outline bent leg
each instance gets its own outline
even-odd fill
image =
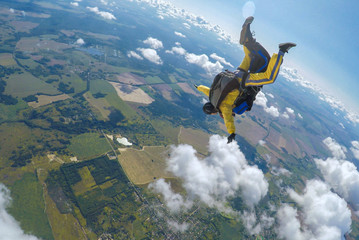
[[[273,55],[268,65],[267,70],[263,73],[248,74],[250,76],[246,79],[245,84],[246,87],[251,86],[260,86],[268,84],[273,83],[277,77],[281,65],[283,61],[283,57],[284,53],[281,52],[277,54],[273,54]]]
[[[243,46],[243,48],[245,55],[241,63],[237,69],[245,72],[249,72],[247,71],[249,70],[252,59],[251,58],[249,49],[245,46]]]

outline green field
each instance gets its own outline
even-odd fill
[[[111,149],[107,141],[103,136],[98,133],[86,133],[77,136],[71,139],[71,143],[69,147],[69,150],[79,159],[87,159],[93,157],[99,156],[111,150]]]
[[[12,74],[7,80],[6,78],[7,85],[5,89],[5,94],[9,94],[13,96],[20,97],[20,98],[39,93],[43,93],[51,95],[55,95],[60,94],[57,90],[56,88],[51,85],[46,83],[30,74],[30,73],[25,72],[21,74]]]
[[[47,240],[51,240],[54,239],[50,225],[47,216],[44,211],[45,207],[43,196],[43,191],[42,187],[33,173],[26,173],[21,180],[17,181],[11,188],[11,196],[13,200],[9,212],[16,220],[20,222],[21,227],[26,233],[30,233]]]
[[[118,96],[116,91],[112,85],[106,81],[104,80],[92,80],[90,86],[90,92],[93,94],[99,93],[106,94],[105,99],[111,106],[118,110],[120,110],[123,115],[129,119],[134,119],[137,115],[137,113],[131,108]]]
[[[153,84],[164,83],[164,81],[160,78],[157,76],[147,76],[146,78],[145,76],[145,81],[149,84]]]

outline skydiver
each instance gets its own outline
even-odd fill
[[[279,44],[279,50],[278,54],[274,53],[271,58],[265,49],[254,39],[250,29],[250,25],[254,18],[249,16],[242,26],[240,38],[240,44],[244,46],[245,57],[240,65],[234,73],[228,72],[223,72],[217,75],[212,84],[211,88],[201,85],[195,87],[209,97],[209,102],[205,103],[203,107],[204,114],[215,115],[219,113],[224,120],[225,125],[229,134],[228,139],[228,143],[232,142],[235,138],[234,113],[241,114],[246,111],[250,111],[255,99],[255,96],[263,85],[270,84],[276,80],[281,65],[283,61],[283,56],[291,48],[297,45],[291,42]]]

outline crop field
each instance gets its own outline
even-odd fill
[[[177,84],[182,90],[183,91],[190,94],[197,96],[202,96],[199,91],[196,91],[191,88],[188,83],[177,83]]]
[[[22,98],[30,95],[34,95],[38,93],[45,93],[50,95],[54,95],[59,94],[59,93],[56,88],[51,85],[46,83],[35,77],[29,73],[25,72],[26,73],[18,74],[12,74],[7,80],[6,78],[7,85],[5,89],[5,94],[11,94],[12,96],[16,96]]]
[[[29,33],[31,29],[32,29],[38,26],[39,24],[31,22],[23,21],[13,21],[9,24],[13,27],[14,27],[17,32],[25,32]]]
[[[88,158],[99,156],[111,150],[110,145],[109,147],[108,143],[104,137],[98,133],[86,133],[77,136],[71,139],[71,143],[69,147],[69,150],[79,159],[90,159]]]
[[[123,115],[130,119],[136,117],[137,113],[124,102],[118,95],[115,89],[108,81],[100,80],[92,80],[91,83],[90,88],[90,92],[93,94],[100,93],[105,94],[107,95],[103,98],[108,102],[108,104],[118,110],[120,110]]]
[[[1,54],[0,55],[0,65],[7,67],[16,65],[16,63],[13,58],[12,54],[8,53],[3,53]]]
[[[26,103],[24,101],[20,101],[15,105],[8,105],[0,104],[0,123],[1,123],[5,121],[12,121],[16,119],[17,117],[17,112],[28,107]]]
[[[151,125],[162,135],[164,136],[172,142],[169,143],[177,144],[178,142],[178,136],[180,131],[180,127],[175,127],[169,122],[164,120],[160,120],[156,119],[156,120],[151,121]]]
[[[254,145],[258,144],[259,140],[263,140],[264,138],[267,134],[267,130],[255,122],[250,118],[246,116],[242,118],[240,118],[241,120],[240,124],[235,124],[238,133],[253,145]],[[235,116],[235,121],[237,117],[239,116]]]
[[[71,97],[66,94],[62,94],[60,95],[53,96],[41,95],[36,95],[36,96],[38,99],[38,101],[30,102],[29,101],[28,105],[34,108],[38,108],[38,107],[50,104],[54,102],[65,100]]]
[[[81,181],[78,182],[72,186],[75,196],[78,196],[85,193],[85,192],[93,190],[96,185],[96,183],[93,177],[92,176],[90,171],[86,165],[85,167],[78,169],[78,173],[81,177]]]
[[[41,50],[51,50],[57,52],[61,52],[66,49],[70,48],[70,46],[66,44],[57,42],[53,40],[50,40],[34,37],[30,38],[23,38],[17,43],[16,48],[16,49],[20,51],[33,52],[37,52]]]
[[[141,77],[131,73],[123,73],[117,76],[117,80],[121,83],[128,84],[134,84],[132,85],[142,84],[146,83],[143,77]]]
[[[72,214],[61,214],[56,205],[49,195],[45,188],[44,196],[46,204],[46,211],[51,226],[62,226],[60,227],[52,227],[53,234],[55,239],[80,240],[85,240],[87,239],[80,225],[76,219]]]
[[[155,84],[164,83],[164,82],[160,77],[156,76],[147,76],[146,78],[145,76],[145,81],[149,84]]]
[[[60,171],[55,171],[51,173],[47,181],[49,188],[53,189],[51,198],[55,199],[58,192],[53,190],[60,187],[65,190],[66,196],[71,198],[75,215],[82,226],[86,226],[92,229],[98,236],[105,232],[109,233],[120,234],[124,227],[129,233],[134,231],[132,224],[129,224],[128,218],[137,219],[134,215],[137,215],[136,210],[136,202],[133,193],[128,184],[128,181],[118,162],[109,160],[106,156],[77,163],[65,164],[61,166]],[[91,232],[86,231],[86,234],[89,239],[96,239]],[[78,235],[82,235],[74,225],[71,229]],[[82,184],[86,191],[80,189]],[[118,220],[113,222],[114,217]],[[117,239],[124,239],[118,236]],[[71,192],[75,192],[73,196]]]
[[[43,190],[41,184],[37,181],[36,176],[32,173],[26,173],[22,179],[16,182],[11,188],[12,205],[9,210],[12,216],[17,220],[21,222],[21,226],[24,231],[28,233],[32,232],[38,236],[49,240],[54,239],[49,222],[47,216],[44,212],[45,206],[43,196]]]
[[[168,157],[168,149],[164,147],[144,147],[143,150],[127,149],[120,149],[119,161],[124,170],[131,181],[135,184],[141,185],[146,184],[155,180],[159,178],[168,178],[174,176],[166,171],[166,157]]]
[[[154,100],[147,94],[141,89],[137,87],[113,82],[110,82],[111,84],[115,89],[118,95],[122,100],[127,101],[145,104],[149,104],[153,102]]]
[[[183,128],[182,126],[180,132],[178,136],[179,140],[179,143],[184,144],[188,144],[192,146],[200,153],[204,155],[208,155],[208,151],[207,147],[209,140],[210,135],[202,131],[188,128]]]
[[[84,97],[90,104],[94,109],[93,111],[98,115],[101,120],[108,120],[108,117],[111,112],[109,109],[110,109],[111,105],[107,102],[105,98],[94,98],[92,94],[88,92],[83,95]]]

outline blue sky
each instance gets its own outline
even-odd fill
[[[290,41],[297,43],[297,47],[291,51],[285,59],[287,66],[297,68],[305,78],[319,86],[326,92],[342,101],[348,108],[359,113],[359,13],[359,0],[296,0],[253,0],[249,1],[243,0],[167,0],[176,6],[202,16],[213,24],[217,24],[235,37],[239,37],[241,26],[246,16],[252,11],[255,19],[252,25],[256,38],[271,52],[277,51],[278,43]]]

